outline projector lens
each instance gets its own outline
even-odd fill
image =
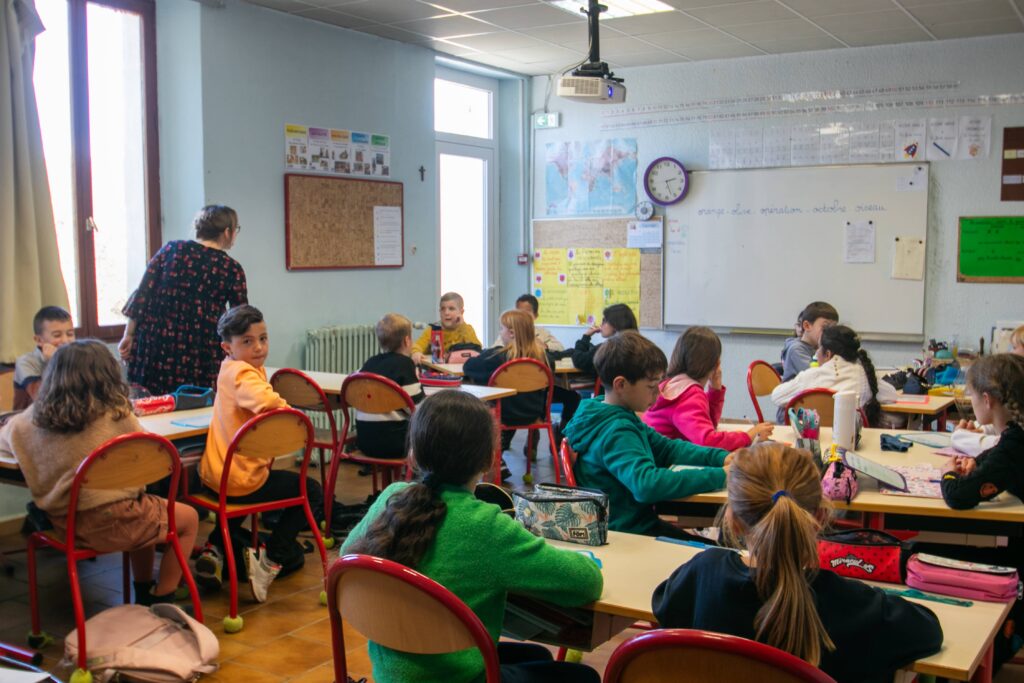
[[[607,94],[609,98],[613,97],[614,93],[614,89],[611,85],[610,87],[609,85]]]

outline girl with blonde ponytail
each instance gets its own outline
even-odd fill
[[[943,632],[931,610],[884,593],[861,582],[818,570],[817,535],[831,513],[822,495],[818,470],[809,452],[770,442],[735,451],[727,477],[728,503],[721,516],[722,540],[746,551],[718,548],[707,549],[678,569],[656,589],[653,598],[654,613],[662,627],[701,629],[740,636],[766,643],[815,664],[838,681],[891,681],[894,671],[941,648]]]

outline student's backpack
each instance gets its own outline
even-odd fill
[[[204,674],[211,674],[218,669],[219,642],[211,630],[172,604],[156,604],[149,608],[139,605],[121,605],[103,611],[85,622],[88,665],[98,683],[104,683],[113,679],[160,683],[195,680]],[[73,662],[78,657],[77,630],[72,630],[65,639],[65,656]]]

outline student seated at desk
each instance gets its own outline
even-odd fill
[[[408,318],[393,312],[382,317],[375,326],[375,332],[382,351],[365,362],[359,371],[373,373],[394,381],[409,395],[415,405],[425,398],[411,356],[412,342],[411,338],[412,326]],[[356,411],[356,436],[359,450],[368,456],[380,458],[404,458],[409,416],[407,409],[386,414],[369,415]]]
[[[751,445],[755,438],[769,438],[774,428],[771,423],[761,423],[746,431],[718,431],[717,426],[722,414],[726,389],[722,383],[721,354],[721,341],[714,331],[707,327],[695,326],[686,330],[677,340],[668,368],[668,379],[661,383],[657,401],[643,416],[643,421],[665,437],[683,439],[699,445],[719,447],[730,451]]]
[[[1019,356],[1024,356],[1024,324],[1014,329],[1010,337],[1010,353]]]
[[[66,536],[71,490],[78,466],[100,445],[117,436],[144,431],[132,411],[127,385],[122,379],[120,366],[104,343],[97,340],[82,340],[60,345],[48,361],[35,402],[0,429],[0,455],[16,458],[36,506],[45,512],[61,539]],[[172,602],[183,572],[169,547],[161,559],[158,584],[153,582],[155,545],[164,541],[168,525],[167,500],[146,493],[142,488],[111,490],[82,488],[75,523],[75,546],[105,553],[121,551],[130,553],[136,604],[149,605],[159,602]],[[196,538],[198,523],[197,511],[179,502],[174,507],[175,522],[184,557],[189,557]]]
[[[33,320],[33,338],[36,346],[34,350],[17,358],[15,362],[13,410],[23,410],[31,404],[40,390],[41,380],[47,365],[57,349],[66,344],[75,340],[75,332],[71,316],[65,309],[55,306],[45,306],[36,313]]]
[[[578,553],[555,548],[529,532],[495,505],[476,499],[472,490],[491,465],[496,434],[492,413],[482,401],[463,392],[444,391],[426,399],[411,418],[409,442],[413,460],[424,479],[418,483],[397,482],[385,489],[339,550],[342,555],[356,553],[385,558],[410,567],[445,586],[474,611],[497,644],[503,682],[530,682],[599,683],[596,671],[580,664],[553,662],[549,649],[526,643],[499,642],[507,596],[510,591],[567,606],[579,606],[597,599],[602,594],[603,578],[595,562]],[[420,681],[464,682],[482,680],[484,662],[475,648],[441,655],[417,655],[394,650],[369,642],[374,681],[381,683]]]
[[[807,305],[799,315],[797,325],[800,331],[798,338],[786,340],[782,354],[784,369],[782,375],[782,381],[788,381],[809,367],[819,346],[822,332],[826,327],[837,324],[839,320],[838,312],[833,306],[825,302],[817,301]]]
[[[741,540],[747,555],[725,548],[709,548],[679,568],[655,590],[652,600],[654,613],[661,627],[702,629],[757,640],[790,653],[818,667],[840,682],[891,681],[896,670],[939,650],[944,640],[940,624],[931,610],[851,579],[819,569],[817,537],[828,509],[822,495],[819,471],[809,452],[774,443],[764,443],[734,452],[728,479],[728,502],[721,519],[722,539],[734,545]]]
[[[604,309],[601,323],[588,329],[576,343],[572,356],[574,366],[582,373],[595,374],[594,358],[599,346],[593,344],[592,337],[598,332],[606,339],[611,338],[619,332],[638,329],[637,320],[632,310],[625,304],[614,304]]]
[[[951,446],[957,450],[971,457],[975,457],[995,446],[999,440],[999,434],[991,424],[981,425],[975,421],[960,420],[951,436]]]
[[[891,403],[897,400],[898,394],[892,385],[876,377],[875,369],[869,355],[861,346],[860,339],[851,328],[841,325],[831,325],[822,330],[817,357],[820,367],[811,367],[801,372],[794,378],[777,386],[771,393],[771,400],[778,406],[783,420],[786,405],[801,392],[815,388],[831,389],[836,392],[852,391],[858,394],[861,406],[866,414],[869,426],[877,424],[881,403]]]
[[[474,345],[478,352],[482,345],[473,327],[463,320],[464,310],[464,299],[456,292],[447,292],[440,297],[439,312],[440,320],[436,323],[430,325],[413,345],[411,357],[415,365],[425,358],[429,361],[431,354],[432,332],[440,330],[442,333],[443,354],[446,358],[453,345]]]
[[[998,443],[975,458],[955,457],[948,462],[942,482],[943,497],[950,508],[961,509],[972,508],[1006,490],[1019,498],[1024,498],[1024,379],[1024,357],[1007,354],[980,357],[968,370],[966,390],[979,424],[990,424],[999,435]]]
[[[531,315],[534,320],[535,335],[544,347],[546,351],[556,354],[556,358],[561,358],[565,353],[563,344],[545,328],[536,325],[536,320],[539,315],[539,302],[537,298],[530,294],[522,294],[516,301],[515,308]],[[501,346],[505,344],[500,338],[491,346]]]
[[[665,354],[654,344],[634,331],[626,331],[614,336],[599,347],[594,360],[598,375],[605,387],[605,395],[583,401],[574,418],[565,428],[563,433],[578,456],[574,471],[578,486],[600,489],[609,495],[610,510],[609,529],[653,536],[664,535],[690,539],[688,534],[659,518],[653,504],[723,488],[726,479],[724,465],[729,462],[728,452],[662,436],[645,424],[636,414],[650,408],[657,396],[658,386],[666,367]]]

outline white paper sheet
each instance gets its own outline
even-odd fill
[[[818,126],[814,125],[792,126],[790,135],[791,139],[791,159],[794,166],[816,165],[820,163],[820,147]]]
[[[734,168],[756,168],[761,166],[763,162],[763,130],[760,126],[756,128],[743,128],[736,131],[734,138]]]
[[[661,248],[663,243],[662,221],[630,221],[627,225],[627,248]]]
[[[961,116],[959,120],[958,131],[959,138],[957,155],[957,159],[979,159],[988,158],[990,152],[992,116]]]
[[[714,130],[709,135],[709,149],[708,156],[710,169],[719,169],[732,168],[734,163],[734,149],[735,145],[734,132],[731,130]]]
[[[769,126],[764,129],[764,141],[763,166],[768,167],[780,167],[789,166],[791,162],[790,131],[789,126]]]
[[[402,265],[402,218],[401,207],[385,206],[375,206],[373,211],[374,221],[374,262],[376,266],[397,266]]]
[[[833,123],[819,128],[820,150],[820,161],[824,164],[847,164],[850,160],[849,135],[847,125],[838,123]]]
[[[926,245],[923,239],[915,237],[898,236],[894,238],[892,273],[892,279],[923,280],[925,267]]]
[[[923,158],[926,144],[926,119],[906,119],[895,121],[895,136],[894,147],[895,159],[899,161],[911,161]]]
[[[39,672],[0,668],[0,683],[36,683],[49,679],[49,674],[45,672]]]
[[[678,256],[684,254],[687,244],[687,226],[681,224],[678,219],[668,219],[666,245],[669,254]]]
[[[845,263],[875,263],[875,255],[876,229],[873,221],[867,220],[865,221],[845,221],[844,226],[843,258]]]
[[[908,174],[901,176],[897,179],[897,192],[924,192],[927,188],[927,177],[924,166],[908,166]]]
[[[953,117],[933,118],[928,119],[928,134],[927,159],[931,161],[939,161],[956,158],[958,138],[957,129],[957,119]]]
[[[895,151],[895,122],[891,120],[885,121],[879,123],[879,162],[890,162],[896,160]]]
[[[855,123],[849,125],[849,159],[851,163],[865,163],[879,161],[879,125],[875,123]]]

